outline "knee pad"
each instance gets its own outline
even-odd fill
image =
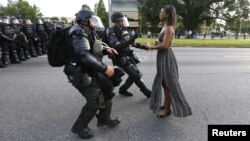
[[[142,78],[142,74],[137,67],[138,66],[132,65],[129,66],[124,68],[125,72],[129,75],[129,77],[133,78],[134,81],[136,81]]]

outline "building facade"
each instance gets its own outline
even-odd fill
[[[117,12],[121,12],[128,17],[129,22],[130,26],[128,28],[137,30],[139,28],[139,24],[138,19],[139,18],[138,13],[138,4],[137,0],[109,0],[109,18],[111,17],[112,13]],[[109,25],[110,27],[113,26],[111,19],[109,19]]]

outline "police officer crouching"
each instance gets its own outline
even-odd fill
[[[128,21],[126,17],[120,12],[114,12],[111,17],[111,19],[114,24],[114,26],[106,30],[107,41],[103,40],[110,46],[118,51],[118,55],[112,57],[113,64],[118,66],[124,70],[128,75],[128,77],[125,83],[125,84],[120,87],[119,92],[122,95],[128,96],[132,96],[134,95],[130,92],[128,90],[134,82],[137,86],[138,86],[144,95],[148,98],[151,96],[151,90],[148,89],[142,79],[142,74],[139,70],[136,64],[140,62],[139,61],[137,57],[133,54],[133,50],[130,49],[131,44],[134,47],[138,48],[145,49],[141,44],[137,43],[135,43],[135,39],[138,38],[138,34],[127,36],[130,35],[126,31],[124,27],[128,26]]]
[[[83,107],[79,116],[72,128],[71,132],[78,134],[81,138],[86,139],[93,137],[93,131],[88,126],[89,122],[96,116],[98,120],[97,126],[102,126],[106,125],[110,127],[114,127],[121,122],[117,119],[112,119],[110,118],[112,103],[112,97],[114,96],[112,83],[111,79],[115,72],[113,67],[107,65],[101,62],[101,58],[98,58],[98,49],[95,47],[101,47],[97,39],[97,35],[94,30],[95,25],[97,25],[96,21],[96,17],[92,11],[86,10],[80,10],[76,15],[76,24],[69,29],[69,34],[71,45],[73,50],[69,58],[72,58],[67,65],[65,65],[64,71],[72,85],[84,96],[87,102]],[[110,48],[101,49],[101,53],[112,55],[117,53],[114,49]],[[98,109],[99,113],[97,114]],[[108,86],[108,88],[104,88]]]

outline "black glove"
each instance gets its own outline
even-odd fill
[[[136,48],[143,49],[148,51],[149,49],[145,47],[145,46],[139,43],[135,43],[132,45]]]
[[[132,44],[135,42],[135,41],[139,36],[137,33],[133,35],[132,35],[129,40],[129,43]]]
[[[112,82],[114,86],[119,86],[122,81],[121,77],[122,79],[122,76],[126,75],[125,74],[121,68],[115,68],[114,70],[114,74],[110,79]]]

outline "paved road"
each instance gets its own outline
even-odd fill
[[[121,119],[121,124],[116,129],[100,128],[96,128],[96,119],[93,120],[90,125],[96,132],[95,137],[90,140],[97,141],[152,141],[203,141],[207,140],[207,124],[250,124],[250,67],[250,49],[234,49],[214,48],[210,49],[204,48],[173,48],[179,64],[180,80],[183,90],[193,110],[193,115],[185,118],[178,118],[173,116],[163,119],[157,119],[155,115],[148,109],[149,101],[139,91],[134,85],[130,90],[136,94],[129,98],[118,95],[114,98],[113,114]],[[17,65],[12,65],[4,69],[0,69],[0,88],[1,92],[0,97],[0,141],[75,141],[82,140],[70,132],[70,128],[77,117],[85,100],[68,82],[62,71],[62,68],[53,68],[48,65],[46,56],[42,56]],[[144,80],[148,86],[152,86],[152,82],[156,71],[155,64],[156,52],[145,52],[140,50],[136,50],[137,54],[142,58],[142,62],[139,66],[143,73]]]

